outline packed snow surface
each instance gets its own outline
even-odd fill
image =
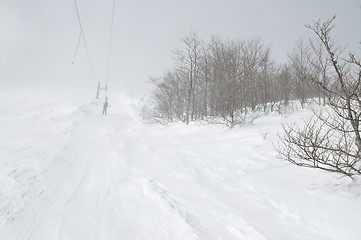
[[[191,239],[298,240],[361,240],[361,188],[360,183],[328,173],[312,169],[303,169],[277,159],[273,144],[277,145],[282,123],[297,121],[311,112],[304,110],[284,117],[273,114],[258,119],[252,124],[230,129],[221,125],[204,125],[193,123],[187,126],[179,122],[168,126],[146,124],[140,119],[138,103],[122,93],[109,96],[110,107],[108,116],[101,116],[102,101],[91,100],[91,95],[65,91],[41,90],[1,89],[0,94],[0,240],[110,240],[158,239],[184,240]]]

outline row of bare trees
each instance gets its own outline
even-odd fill
[[[271,56],[271,48],[258,39],[230,41],[225,41],[214,36],[207,42],[202,41],[196,33],[192,32],[183,39],[184,48],[174,51],[174,68],[158,78],[152,78],[155,88],[152,95],[153,105],[147,114],[151,118],[164,123],[177,119],[188,123],[195,120],[221,121],[230,126],[243,123],[249,116],[250,120],[255,110],[274,111],[276,106],[280,110],[280,104],[287,105],[290,100],[298,99],[303,107],[307,99],[315,97],[323,97],[321,89],[308,79],[323,76],[316,76],[315,66],[310,66],[310,53],[312,48],[318,49],[304,40],[299,40],[294,49],[289,55],[289,63],[281,65],[276,63]]]
[[[308,98],[319,98],[319,104],[325,106],[302,125],[290,124],[284,126],[284,134],[280,137],[281,143],[277,150],[280,158],[302,167],[315,168],[338,173],[352,178],[361,174],[361,59],[354,53],[345,54],[345,49],[339,46],[332,34],[334,17],[324,22],[318,21],[306,26],[313,32],[315,37],[307,40],[301,39],[296,43],[294,49],[288,56],[288,62],[280,66],[272,59],[270,47],[265,45],[260,39],[231,41],[227,41],[214,37],[208,42],[202,41],[194,31],[183,39],[184,48],[174,51],[175,67],[161,77],[151,79],[156,87],[152,95],[153,104],[148,113],[149,118],[165,123],[178,119],[187,123],[199,119],[211,121],[217,120],[231,126],[242,123],[255,112],[280,110],[289,104],[289,100],[298,100],[303,108]]]

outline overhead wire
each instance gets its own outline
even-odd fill
[[[111,23],[110,36],[109,42],[108,55],[107,67],[106,78],[106,92],[108,87],[109,72],[110,68],[111,52],[112,44],[113,32],[114,20],[115,4],[115,0],[113,0],[112,13]]]
[[[84,31],[83,25],[82,24],[78,6],[77,4],[77,0],[71,0],[69,1],[73,1],[73,9],[75,12],[80,28],[80,32],[76,49],[73,58],[72,65],[75,61],[81,40],[82,37],[84,43],[87,54],[88,60],[93,74],[96,80],[99,82],[95,72],[94,66],[90,53],[85,36]],[[105,87],[106,94],[107,96],[108,85],[111,56],[112,43],[113,35],[114,18],[115,12],[115,0],[113,0],[112,8],[111,23],[110,34],[108,51],[108,55],[106,72]]]
[[[78,41],[77,43],[75,52],[73,57],[72,64],[74,64],[76,56],[77,56],[77,53],[79,48],[82,35],[81,31],[80,30],[79,28],[79,34]],[[73,3],[73,0],[69,0],[75,15],[75,16],[77,15],[75,7]]]
[[[83,27],[80,16],[76,0],[73,0],[77,17],[80,28],[81,33],[85,48],[86,48],[87,58],[88,56],[88,61],[89,61],[92,72],[96,80],[98,81],[94,68],[93,62],[92,62],[89,49],[87,44],[84,32]]]
[[[79,36],[76,49],[73,57],[72,64],[74,64],[76,58],[80,43],[82,35],[81,30],[79,33]]]

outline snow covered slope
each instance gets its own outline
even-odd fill
[[[109,96],[109,116],[101,116],[101,102],[88,100],[90,96],[60,91],[38,90],[28,92],[17,90],[0,90],[0,240],[40,240],[61,239],[66,240],[157,239],[197,239],[302,240],[306,239],[327,240],[361,240],[361,187],[347,179],[315,170],[299,168],[277,159],[272,144],[277,144],[277,132],[280,132],[282,122],[295,120],[310,113],[305,110],[286,118],[273,116],[264,117],[247,126],[230,129],[219,126],[206,126],[175,124],[171,126],[147,125],[139,119],[136,106],[130,98],[120,95]]]

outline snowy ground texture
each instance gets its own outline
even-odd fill
[[[250,125],[231,129],[216,125],[203,126],[199,124],[163,126],[143,124],[137,113],[137,105],[125,95],[114,95],[109,97],[110,105],[108,117],[101,116],[101,102],[89,100],[91,95],[71,93],[67,91],[2,89],[0,93],[0,240],[135,240],[158,239],[185,240],[189,239],[300,240],[310,239],[321,240],[361,240],[361,186],[345,178],[316,170],[299,168],[277,159],[273,144],[277,144],[277,133],[281,131],[281,122],[292,122],[310,114],[306,110],[284,117],[274,115],[260,118]]]

